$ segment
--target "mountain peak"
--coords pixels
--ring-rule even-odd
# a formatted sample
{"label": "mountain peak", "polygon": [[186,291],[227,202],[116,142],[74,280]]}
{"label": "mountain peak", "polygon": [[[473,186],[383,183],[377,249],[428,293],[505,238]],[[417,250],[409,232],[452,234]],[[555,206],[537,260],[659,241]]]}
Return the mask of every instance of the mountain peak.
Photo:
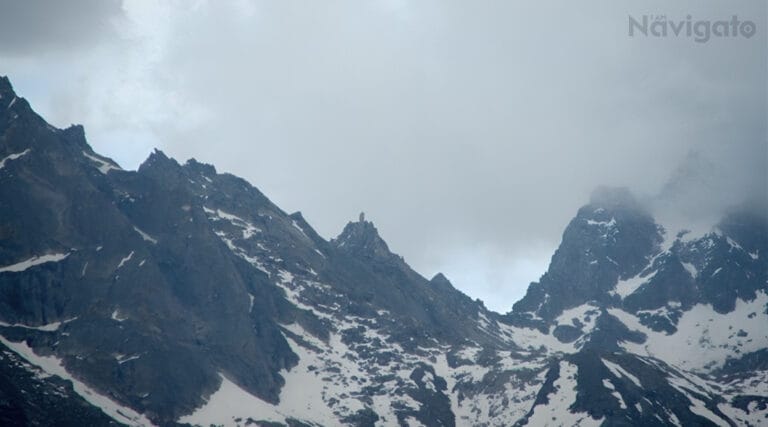
{"label": "mountain peak", "polygon": [[87,144],[85,134],[85,130],[83,126],[79,124],[73,124],[68,127],[62,131],[63,136],[69,141],[76,144],[81,145]]}
{"label": "mountain peak", "polygon": [[619,279],[628,279],[637,275],[659,251],[659,245],[662,240],[659,228],[654,219],[634,197],[628,189],[620,187],[599,187],[593,193],[589,204],[579,209],[576,216],[569,224],[563,234],[561,243],[551,260],[548,270],[539,281],[531,284],[524,298],[513,305],[513,312],[532,312],[542,319],[551,320],[560,315],[565,310],[593,301],[599,304],[610,304],[614,297],[611,292]]}
{"label": "mountain peak", "polygon": [[453,285],[450,281],[442,272],[439,272],[433,276],[429,281],[431,286],[440,289],[454,289]]}
{"label": "mountain peak", "polygon": [[156,148],[143,163],[139,166],[138,170],[139,174],[159,180],[167,184],[174,183],[179,183],[186,182],[186,178],[182,181],[184,171],[176,160],[167,156],[163,151]]}
{"label": "mountain peak", "polygon": [[442,272],[438,272],[438,273],[434,275],[430,281],[430,282],[437,283],[446,283],[444,282],[450,283],[450,282],[447,278]]}
{"label": "mountain peak", "polygon": [[15,93],[12,84],[7,76],[0,76],[0,100],[8,95],[15,96]]}
{"label": "mountain peak", "polygon": [[217,173],[216,169],[213,165],[205,163],[200,162],[193,158],[190,158],[185,162],[184,167],[192,170],[202,174],[206,176],[215,176]]}
{"label": "mountain peak", "polygon": [[719,231],[661,246],[660,227],[626,189],[601,188],[568,225],[548,270],[506,317],[490,311],[451,285],[443,273],[426,280],[392,252],[363,212],[331,244],[318,236],[299,212],[288,215],[245,180],[191,160],[181,165],[158,149],[138,169],[102,177],[118,165],[87,147],[83,128],[52,129],[16,94],[0,100],[1,168],[0,200],[14,203],[0,207],[0,389],[0,419],[35,424],[78,425],[351,425],[398,424],[445,425],[748,425],[760,425],[766,419],[768,394],[759,389],[766,381],[768,305],[768,224],[759,205],[735,212],[719,224]]}
{"label": "mountain peak", "polygon": [[156,165],[169,164],[174,166],[179,167],[179,164],[173,159],[168,157],[164,152],[159,149],[155,148],[153,152],[149,156],[139,167],[139,171],[145,170],[149,168],[155,167]]}
{"label": "mountain peak", "polygon": [[349,222],[341,233],[336,239],[332,240],[332,244],[341,250],[368,258],[390,259],[399,257],[390,251],[387,244],[380,236],[378,231],[373,222],[365,220],[364,213],[361,213],[357,222]]}
{"label": "mountain peak", "polygon": [[14,120],[20,114],[32,111],[30,106],[27,100],[17,95],[8,77],[0,76],[0,113],[10,112]]}

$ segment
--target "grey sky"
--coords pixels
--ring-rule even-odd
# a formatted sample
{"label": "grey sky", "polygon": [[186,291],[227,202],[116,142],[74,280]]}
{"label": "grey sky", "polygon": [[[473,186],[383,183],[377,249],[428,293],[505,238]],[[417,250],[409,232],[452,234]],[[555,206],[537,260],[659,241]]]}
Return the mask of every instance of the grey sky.
{"label": "grey sky", "polygon": [[17,55],[21,56],[62,50],[66,51],[98,42],[109,40],[113,34],[113,26],[118,25],[123,15],[120,0],[73,0],[64,2],[39,0],[26,0],[22,1],[2,0],[0,6],[0,53],[4,56]]}
{"label": "grey sky", "polygon": [[[79,3],[60,11],[48,4],[41,13],[18,13],[0,0],[0,27],[14,23],[0,32],[0,74],[8,74],[19,92],[56,126],[83,123],[93,148],[134,169],[155,146],[182,161],[191,156],[248,179],[287,211],[301,210],[322,235],[332,238],[363,209],[393,249],[427,277],[441,270],[462,290],[504,312],[544,270],[566,224],[597,184],[626,185],[641,194],[656,194],[693,149],[711,161],[699,175],[712,185],[692,200],[714,210],[750,191],[766,192],[766,3],[762,0],[738,2],[588,2],[330,1],[314,2],[241,0],[232,2],[124,2],[121,9]],[[628,37],[628,16],[665,15],[671,19],[729,19],[734,15],[756,22],[757,34],[750,38],[713,38],[705,44],[686,38]]]}

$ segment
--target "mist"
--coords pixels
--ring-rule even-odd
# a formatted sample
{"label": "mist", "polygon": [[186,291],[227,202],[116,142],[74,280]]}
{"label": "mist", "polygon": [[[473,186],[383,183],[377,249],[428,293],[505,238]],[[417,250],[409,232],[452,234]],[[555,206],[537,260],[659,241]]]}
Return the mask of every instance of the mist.
{"label": "mist", "polygon": [[[597,185],[626,186],[641,197],[661,200],[685,222],[718,216],[731,205],[768,194],[766,2],[739,2],[561,2],[421,2],[389,1],[365,2],[210,2],[158,4],[136,1],[110,3],[82,1],[62,8],[36,8],[33,14],[0,0],[0,70],[43,117],[59,128],[81,122],[95,150],[135,169],[155,146],[180,161],[191,157],[247,179],[286,211],[300,210],[323,237],[332,238],[362,210],[376,225],[389,246],[426,277],[442,271],[460,289],[498,311],[506,311],[544,271],[566,225]],[[754,37],[713,37],[703,44],[687,37],[629,37],[628,19],[645,15],[665,15],[672,19],[729,19],[733,15],[757,24]],[[89,28],[74,36],[70,28]]]}

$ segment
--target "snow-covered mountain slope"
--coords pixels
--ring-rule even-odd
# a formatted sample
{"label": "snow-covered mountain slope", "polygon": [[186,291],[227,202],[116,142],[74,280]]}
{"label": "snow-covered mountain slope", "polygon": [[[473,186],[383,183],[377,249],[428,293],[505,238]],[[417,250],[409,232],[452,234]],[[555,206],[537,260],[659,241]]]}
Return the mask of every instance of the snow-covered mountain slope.
{"label": "snow-covered mountain slope", "polygon": [[768,421],[768,284],[768,223],[751,209],[736,210],[707,233],[669,232],[624,189],[600,189],[568,226],[548,270],[508,314],[500,315],[456,290],[441,273],[428,280],[411,269],[403,258],[393,253],[370,221],[350,222],[337,238],[327,242],[298,213],[287,214],[246,181],[191,159],[182,165],[157,150],[135,171],[126,171],[88,147],[82,126],[59,130],[49,125],[14,93],[7,79],[0,79],[0,415],[2,425],[29,425],[46,418],[59,425],[161,425],[407,425],[448,426],[575,425],[759,425]]}

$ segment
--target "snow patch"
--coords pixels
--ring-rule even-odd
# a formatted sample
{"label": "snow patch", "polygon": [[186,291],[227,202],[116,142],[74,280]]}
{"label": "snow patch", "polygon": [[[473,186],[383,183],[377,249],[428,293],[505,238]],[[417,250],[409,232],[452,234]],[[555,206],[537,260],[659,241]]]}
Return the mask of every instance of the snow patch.
{"label": "snow patch", "polygon": [[564,353],[569,354],[577,351],[576,342],[568,343],[562,343],[551,334],[545,334],[536,329],[521,327],[515,327],[502,323],[498,323],[500,335],[525,350],[542,350],[552,353]]}
{"label": "snow patch", "polygon": [[148,241],[154,244],[157,244],[157,240],[148,234],[138,228],[139,227],[134,226],[133,229],[144,239],[142,240]]}
{"label": "snow patch", "polygon": [[209,214],[209,219],[214,221],[223,220],[230,222],[234,226],[242,229],[242,239],[248,239],[257,233],[261,233],[263,231],[258,227],[257,227],[250,222],[233,214],[226,212],[220,209],[212,209],[204,206],[203,208],[205,213]]}
{"label": "snow patch", "polygon": [[649,338],[642,344],[627,342],[621,344],[625,350],[641,355],[645,355],[657,358],[684,369],[699,372],[704,372],[722,366],[728,358],[736,358],[743,354],[764,348],[768,342],[768,316],[765,312],[768,296],[764,291],[760,291],[754,300],[748,301],[737,299],[735,308],[731,313],[721,314],[717,312],[708,304],[698,304],[682,314],[676,326],[677,332],[670,335],[655,331],[641,324],[636,316],[619,309],[608,309],[609,313],[625,324],[628,328],[642,332]]}
{"label": "snow patch", "polygon": [[572,413],[569,408],[572,406],[576,398],[576,377],[578,370],[577,366],[567,361],[560,361],[559,377],[554,384],[554,392],[547,396],[548,400],[547,404],[541,404],[535,406],[527,424],[533,426],[557,425],[562,426],[598,426],[602,423],[602,419],[598,420],[593,419],[588,413]]}
{"label": "snow patch", "polygon": [[128,319],[127,317],[121,315],[119,311],[119,309],[115,309],[111,315],[111,319],[120,322],[122,322]]}
{"label": "snow patch", "polygon": [[696,279],[698,275],[698,271],[694,265],[690,263],[685,262],[681,262],[686,271],[690,274],[692,278]]}
{"label": "snow patch", "polygon": [[106,174],[112,170],[122,170],[121,168],[114,165],[106,161],[94,156],[89,154],[85,151],[82,151],[82,154],[87,158],[97,163],[98,164],[97,168],[102,174]]}
{"label": "snow patch", "polygon": [[68,257],[70,253],[53,253],[55,254],[50,254],[38,256],[34,256],[24,261],[11,265],[0,268],[0,272],[21,272],[38,265],[50,262],[58,262],[63,260]]}
{"label": "snow patch", "polygon": [[687,397],[691,403],[689,407],[690,411],[702,417],[707,419],[716,425],[722,427],[730,427],[730,423],[723,419],[707,408],[705,403],[690,393],[687,389],[688,384],[673,376],[668,377],[670,385]]}
{"label": "snow patch", "polygon": [[137,427],[155,426],[152,422],[143,415],[128,407],[122,405],[99,393],[67,372],[60,359],[53,356],[38,356],[26,342],[11,342],[0,335],[0,342],[30,363],[40,368],[48,374],[57,376],[72,383],[74,391],[91,404],[99,408],[107,415],[118,422]]}
{"label": "snow patch", "polygon": [[130,361],[138,359],[142,356],[138,355],[135,355],[129,356],[121,354],[117,354],[115,357],[116,361],[121,365]]}
{"label": "snow patch", "polygon": [[743,247],[734,240],[731,238],[726,236],[726,241],[729,245],[731,247],[729,250],[729,251],[735,249],[742,251],[744,250]]}
{"label": "snow patch", "polygon": [[620,405],[621,409],[627,409],[627,406],[621,394],[617,391],[615,387],[611,381],[607,379],[603,379],[602,382],[604,387],[611,391],[613,396],[618,400]]}
{"label": "snow patch", "polygon": [[[283,327],[318,347],[319,351],[309,350],[298,344],[291,336],[284,334],[293,352],[299,356],[299,363],[289,370],[279,372],[286,382],[281,391],[279,404],[272,405],[250,394],[222,375],[222,384],[203,406],[192,413],[179,419],[179,423],[188,423],[198,425],[213,425],[236,426],[238,418],[285,423],[288,417],[319,425],[339,425],[339,414],[333,412],[343,410],[350,414],[364,408],[363,404],[357,400],[349,397],[350,390],[348,385],[328,376],[329,372],[322,367],[333,367],[337,374],[348,378],[352,376],[364,377],[366,373],[360,370],[354,362],[343,357],[349,350],[341,341],[339,336],[335,335],[327,345],[306,332],[300,325],[294,323]],[[329,404],[325,402],[339,396],[348,396],[334,404]]]}
{"label": "snow patch", "polygon": [[591,225],[595,225],[610,228],[616,226],[616,222],[615,218],[612,217],[609,221],[603,221],[587,220],[587,224]]}
{"label": "snow patch", "polygon": [[603,363],[612,373],[615,377],[620,378],[623,376],[633,382],[637,387],[642,389],[642,384],[638,378],[627,371],[619,365],[609,361],[605,359],[601,359]]}
{"label": "snow patch", "polygon": [[633,293],[641,286],[646,283],[650,280],[656,275],[657,271],[653,271],[652,273],[643,275],[643,272],[631,278],[624,280],[619,280],[616,285],[613,293],[619,295],[622,299]]}
{"label": "snow patch", "polygon": [[22,324],[14,323],[16,324],[9,324],[5,322],[0,321],[0,326],[5,327],[15,327],[33,330],[43,331],[48,332],[57,331],[62,324],[68,323],[77,319],[77,317],[69,319],[38,326],[30,326]]}
{"label": "snow patch", "polygon": [[117,267],[117,269],[119,269],[125,265],[128,261],[130,261],[134,254],[134,251],[131,251],[126,257],[122,258],[120,262]]}
{"label": "snow patch", "polygon": [[262,261],[257,257],[253,257],[248,255],[244,250],[239,247],[235,245],[232,239],[227,238],[225,233],[220,231],[214,232],[226,245],[234,254],[245,260],[253,266],[264,273],[268,276],[271,276],[271,274]]}
{"label": "snow patch", "polygon": [[15,160],[29,153],[31,149],[27,149],[19,153],[10,154],[1,160],[0,161],[0,169],[4,169],[6,161],[10,161]]}
{"label": "snow patch", "polygon": [[280,279],[283,284],[290,284],[292,283],[294,279],[294,275],[290,272],[283,270],[278,270],[278,275]]}
{"label": "snow patch", "polygon": [[214,425],[237,426],[236,418],[246,419],[250,417],[259,421],[278,422],[285,423],[285,417],[272,405],[252,395],[244,390],[220,373],[221,384],[218,390],[209,397],[204,405],[196,410],[192,414],[184,416],[178,419],[178,423],[185,423],[202,426]]}
{"label": "snow patch", "polygon": [[293,227],[300,231],[300,232],[304,237],[309,238],[305,232],[294,219],[293,221],[292,219],[291,223]]}

